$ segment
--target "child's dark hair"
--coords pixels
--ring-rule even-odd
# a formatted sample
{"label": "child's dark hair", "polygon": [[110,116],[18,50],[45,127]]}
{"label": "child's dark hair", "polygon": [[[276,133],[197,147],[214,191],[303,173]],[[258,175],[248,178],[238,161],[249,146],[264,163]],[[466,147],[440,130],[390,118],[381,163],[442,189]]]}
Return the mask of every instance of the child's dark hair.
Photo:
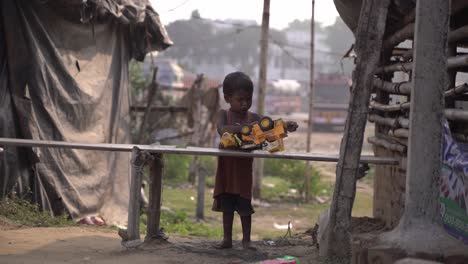
{"label": "child's dark hair", "polygon": [[249,93],[253,93],[253,83],[249,76],[242,72],[238,71],[237,72],[233,72],[228,74],[224,79],[223,84],[223,92],[225,96],[232,96],[235,92],[239,90],[243,90],[249,92]]}

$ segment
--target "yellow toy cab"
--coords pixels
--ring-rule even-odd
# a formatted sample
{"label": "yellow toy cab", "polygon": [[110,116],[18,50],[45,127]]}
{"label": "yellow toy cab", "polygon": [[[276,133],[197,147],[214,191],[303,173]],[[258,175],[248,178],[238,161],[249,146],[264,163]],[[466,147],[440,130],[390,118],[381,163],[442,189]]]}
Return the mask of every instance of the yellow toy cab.
{"label": "yellow toy cab", "polygon": [[257,149],[264,149],[271,153],[275,152],[284,151],[284,147],[283,138],[287,137],[286,124],[282,119],[273,120],[269,117],[262,117],[260,122],[242,126],[240,135],[233,133],[225,132],[221,138],[221,143],[224,148],[237,148],[250,151]]}

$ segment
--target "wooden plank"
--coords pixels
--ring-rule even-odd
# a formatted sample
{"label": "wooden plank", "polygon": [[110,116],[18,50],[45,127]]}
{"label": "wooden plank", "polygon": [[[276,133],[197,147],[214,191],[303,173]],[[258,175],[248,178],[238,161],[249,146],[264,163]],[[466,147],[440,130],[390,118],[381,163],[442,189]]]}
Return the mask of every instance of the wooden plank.
{"label": "wooden plank", "polygon": [[132,151],[131,168],[130,191],[130,196],[128,210],[128,226],[127,230],[128,240],[131,241],[140,239],[139,227],[140,211],[140,192],[143,174],[142,172],[143,166],[142,164],[139,164],[141,160],[141,150],[136,147],[134,147]]}
{"label": "wooden plank", "polygon": [[320,256],[336,257],[349,260],[351,253],[350,228],[352,211],[356,190],[356,183],[359,165],[359,156],[362,150],[365,129],[369,107],[370,96],[372,91],[375,70],[379,63],[382,55],[383,36],[385,31],[388,8],[391,0],[364,0],[362,2],[359,21],[356,34],[356,45],[357,61],[353,76],[353,82],[344,134],[340,148],[340,157],[336,171],[336,180],[333,198],[329,211],[329,221],[324,230],[324,234],[320,239]]}
{"label": "wooden plank", "polygon": [[[184,112],[184,113],[188,111],[188,109],[187,107],[179,106],[151,106],[148,111],[151,112],[169,112],[173,113],[178,112]],[[130,111],[139,112],[145,112],[147,108],[146,106],[139,106],[135,105],[130,107]]]}
{"label": "wooden plank", "polygon": [[154,159],[151,168],[149,187],[149,202],[147,214],[147,230],[146,241],[153,239],[161,238],[160,227],[161,204],[162,184],[163,168],[164,166],[163,157],[160,153],[155,155],[153,155]]}

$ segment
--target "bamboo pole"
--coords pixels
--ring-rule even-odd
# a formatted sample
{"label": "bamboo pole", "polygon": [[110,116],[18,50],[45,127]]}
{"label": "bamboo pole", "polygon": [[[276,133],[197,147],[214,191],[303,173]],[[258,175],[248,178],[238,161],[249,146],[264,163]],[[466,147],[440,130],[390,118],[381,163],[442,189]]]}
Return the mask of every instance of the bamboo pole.
{"label": "bamboo pole", "polygon": [[380,146],[392,151],[396,151],[402,153],[406,153],[407,149],[407,147],[401,144],[397,143],[393,143],[385,139],[377,137],[369,137],[368,140],[368,142],[374,145]]}
{"label": "bamboo pole", "polygon": [[468,122],[468,110],[449,108],[450,109],[444,109],[444,111],[443,111],[446,118],[453,121],[459,121]]}
{"label": "bamboo pole", "polygon": [[153,102],[154,97],[158,89],[158,84],[156,80],[157,78],[158,71],[158,67],[154,67],[153,72],[152,81],[150,86],[150,90],[148,94],[148,99],[144,114],[144,115],[140,124],[139,131],[138,130],[137,142],[139,143],[143,143],[141,142],[143,135],[145,126],[148,121],[149,114],[151,106]]}
{"label": "bamboo pole", "polygon": [[[410,95],[411,93],[411,82],[391,83],[393,82],[384,81],[378,78],[375,78],[373,84],[374,88],[378,90],[382,90],[388,92],[392,94],[406,95]],[[447,97],[451,97],[459,95],[468,92],[468,84],[464,83],[460,85],[447,90],[444,92],[444,96]]]}
{"label": "bamboo pole", "polygon": [[[202,98],[201,91],[202,85],[204,81],[204,77],[203,74],[199,74],[194,82],[193,86],[192,84],[193,99],[195,103],[195,115],[194,120],[195,120],[193,129],[194,133],[191,139],[191,145],[195,146],[200,147],[201,138],[202,138],[203,131],[201,131],[202,103]],[[199,156],[195,155],[190,165],[189,172],[189,181],[192,186],[195,185],[195,182],[198,176],[199,168]]]}
{"label": "bamboo pole", "polygon": [[400,43],[404,41],[413,37],[414,33],[414,28],[415,24],[413,23],[409,23],[401,29],[397,31],[392,35],[385,40],[384,43],[384,50],[388,50],[392,49]]}
{"label": "bamboo pole", "polygon": [[[397,71],[409,72],[413,70],[413,62],[408,62],[404,63],[397,63],[378,68],[376,72],[377,73],[389,73]],[[449,69],[457,68],[461,67],[468,66],[468,55],[460,55],[462,56],[457,56],[448,58],[446,64]]]}
{"label": "bamboo pole", "polygon": [[[197,220],[201,220],[204,219],[204,211],[205,177],[206,176],[204,173],[200,173],[200,157],[195,155],[193,164],[194,166],[197,183],[197,199],[195,215]],[[201,89],[198,89],[199,95],[197,98],[197,116],[198,124],[196,127],[196,133],[198,134],[197,139],[197,146],[203,146],[204,142],[205,135],[208,134],[207,130],[210,118],[209,115],[203,126],[201,125],[202,115],[202,100]],[[200,84],[200,88],[202,87],[203,81]]]}
{"label": "bamboo pole", "polygon": [[336,181],[333,198],[329,213],[329,220],[324,230],[324,234],[320,239],[320,255],[323,256],[343,258],[349,260],[351,252],[350,229],[351,213],[356,191],[356,183],[359,165],[358,158],[362,149],[365,128],[374,74],[380,60],[389,4],[390,0],[364,0],[361,6],[360,17],[356,33],[356,53],[358,54],[356,66],[353,76],[353,82],[349,107],[345,130],[340,149],[340,157],[336,171]]}
{"label": "bamboo pole", "polygon": [[155,239],[160,239],[164,237],[160,229],[161,204],[162,186],[162,180],[164,167],[163,154],[152,154],[153,158],[150,170],[149,187],[149,203],[147,213],[147,232],[146,236],[145,241],[149,241]]}
{"label": "bamboo pole", "polygon": [[[310,152],[311,148],[311,136],[313,128],[313,122],[312,115],[313,117],[314,97],[314,57],[315,27],[315,0],[312,0],[312,7],[311,26],[310,39],[311,37],[310,46],[310,50],[309,73],[309,103],[308,124],[307,133],[306,152]],[[310,162],[306,162],[305,183],[305,202],[309,201],[310,179],[311,171],[311,167]]]}
{"label": "bamboo pole", "polygon": [[[460,42],[468,40],[468,25],[466,25],[451,31],[449,34],[448,41],[449,44],[456,44]],[[413,56],[413,51],[414,50],[410,49],[409,50],[405,52],[402,54],[402,58],[406,60],[411,59]]]}
{"label": "bamboo pole", "polygon": [[382,90],[392,94],[397,94],[406,95],[410,94],[411,90],[411,84],[410,82],[406,82],[394,83],[377,78],[375,78],[373,82],[373,87],[378,90]]}
{"label": "bamboo pole", "polygon": [[400,129],[391,130],[389,131],[389,135],[392,136],[399,138],[408,138],[409,136],[409,130],[404,128],[398,128]]}
{"label": "bamboo pole", "polygon": [[397,104],[389,105],[379,103],[375,101],[371,101],[370,104],[370,108],[372,109],[379,110],[384,112],[388,112],[403,111],[408,110],[410,107],[410,102],[406,102],[401,104]]}
{"label": "bamboo pole", "polygon": [[137,147],[132,148],[131,168],[130,191],[130,197],[128,211],[128,222],[127,235],[129,241],[140,240],[139,224],[140,214],[140,209],[141,187],[143,175],[143,169],[147,159],[147,153],[142,151]]}
{"label": "bamboo pole", "polygon": [[398,118],[387,117],[383,117],[379,115],[375,114],[371,114],[370,116],[369,114],[369,120],[370,122],[374,122],[378,124],[388,126],[392,128],[398,128],[402,127],[405,128],[409,128],[409,121],[408,119],[401,116],[397,117]]}
{"label": "bamboo pole", "polygon": [[[409,119],[400,116],[396,118],[388,117],[384,117],[377,114],[372,114],[368,116],[370,122],[374,122],[378,124],[388,126],[392,128],[409,128]],[[446,118],[453,121],[459,121],[468,122],[468,110],[459,109],[451,108],[443,109],[443,113]],[[375,105],[379,105],[373,101],[371,102],[374,107],[371,106],[371,108],[387,112],[401,110],[409,110],[409,103],[405,103],[400,105],[385,105],[375,108]],[[401,108],[397,108],[397,106],[404,106]]]}
{"label": "bamboo pole", "polygon": [[[260,59],[259,78],[258,92],[257,105],[257,113],[262,117],[265,113],[265,97],[267,85],[267,73],[268,51],[269,28],[270,8],[270,0],[264,0],[262,18],[261,34],[260,45]],[[263,159],[257,159],[254,161],[253,186],[252,195],[254,199],[261,199],[261,188],[262,180],[264,172],[264,163]]]}

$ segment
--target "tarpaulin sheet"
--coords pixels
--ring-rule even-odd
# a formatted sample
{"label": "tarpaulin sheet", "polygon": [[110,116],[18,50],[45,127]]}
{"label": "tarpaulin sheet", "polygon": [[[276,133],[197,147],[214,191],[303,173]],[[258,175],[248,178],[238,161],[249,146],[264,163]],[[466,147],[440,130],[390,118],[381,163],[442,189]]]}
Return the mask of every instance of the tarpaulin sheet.
{"label": "tarpaulin sheet", "polygon": [[[128,63],[132,57],[142,59],[147,51],[164,49],[171,43],[156,14],[146,1],[74,1],[4,0],[0,3],[1,20],[0,44],[0,136],[46,140],[95,143],[130,143]],[[125,153],[51,148],[23,148],[5,147],[5,152],[1,154],[0,171],[0,193],[3,197],[14,189],[24,193],[29,190],[44,209],[50,209],[55,214],[69,213],[76,220],[89,215],[99,214],[109,223],[124,224],[126,220],[129,194],[129,154]]]}
{"label": "tarpaulin sheet", "polygon": [[468,244],[468,144],[464,143],[456,142],[452,137],[447,120],[444,123],[442,147],[442,163],[440,181],[440,208],[443,225],[448,233]]}

